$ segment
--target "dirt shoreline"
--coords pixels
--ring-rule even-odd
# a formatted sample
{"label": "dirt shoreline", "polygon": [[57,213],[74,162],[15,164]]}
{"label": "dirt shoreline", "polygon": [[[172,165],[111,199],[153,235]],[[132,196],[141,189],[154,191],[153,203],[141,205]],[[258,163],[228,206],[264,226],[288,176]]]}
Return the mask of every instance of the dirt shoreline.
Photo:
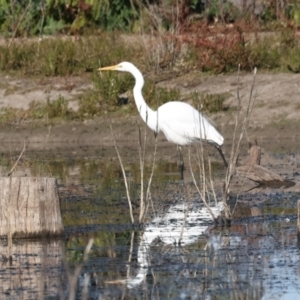
{"label": "dirt shoreline", "polygon": [[[248,130],[245,139],[252,143],[256,141],[267,146],[271,140],[285,140],[284,144],[296,151],[300,138],[300,74],[290,74],[286,73],[276,74],[262,74],[258,73],[256,78],[255,91],[255,102]],[[24,137],[29,148],[39,150],[57,148],[77,148],[83,146],[93,146],[112,147],[113,143],[109,126],[109,119],[105,117],[81,122],[63,122],[59,124],[31,123],[23,123],[12,125],[1,125],[0,136],[0,148],[2,152],[11,151],[13,147],[7,145],[15,145],[16,152],[24,144]],[[0,88],[0,108],[9,107],[27,109],[30,101],[46,101],[47,98],[52,99],[61,95],[70,101],[70,106],[76,109],[78,96],[84,89],[91,88],[91,84],[87,78],[48,78],[44,80],[14,78],[9,76],[1,79],[3,83]],[[197,72],[192,72],[183,76],[157,83],[162,86],[179,88],[183,96],[192,91],[211,93],[226,93],[231,94],[225,104],[227,111],[209,115],[225,139],[225,148],[231,144],[236,104],[237,78],[235,74],[229,75],[205,76]],[[123,145],[131,145],[137,135],[137,122],[142,123],[137,112],[134,116],[113,118],[114,132],[117,141]],[[243,74],[240,78],[240,90],[242,110],[245,110],[253,78],[253,74]],[[167,145],[165,137],[160,133],[159,140],[160,145]],[[148,130],[150,138],[153,135]]]}

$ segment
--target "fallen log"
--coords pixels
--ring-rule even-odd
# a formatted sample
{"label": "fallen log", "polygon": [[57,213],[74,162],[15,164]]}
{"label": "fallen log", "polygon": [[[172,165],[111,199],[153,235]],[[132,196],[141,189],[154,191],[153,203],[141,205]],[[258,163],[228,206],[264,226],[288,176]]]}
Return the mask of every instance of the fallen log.
{"label": "fallen log", "polygon": [[61,216],[58,192],[56,178],[30,177],[0,177],[0,237],[19,238],[61,236],[64,234],[64,229]]}
{"label": "fallen log", "polygon": [[244,177],[245,177],[251,180],[259,183],[274,182],[283,182],[286,180],[285,179],[276,173],[267,169],[266,168],[259,165],[253,165],[249,166],[241,166],[237,167],[237,175]]}
{"label": "fallen log", "polygon": [[238,176],[245,177],[255,182],[262,184],[280,182],[284,182],[287,180],[286,179],[274,172],[269,170],[264,167],[260,166],[261,152],[261,151],[260,147],[256,146],[252,146],[250,149],[250,155],[248,159],[246,160],[246,164],[242,166],[238,166],[236,169],[236,173]]}

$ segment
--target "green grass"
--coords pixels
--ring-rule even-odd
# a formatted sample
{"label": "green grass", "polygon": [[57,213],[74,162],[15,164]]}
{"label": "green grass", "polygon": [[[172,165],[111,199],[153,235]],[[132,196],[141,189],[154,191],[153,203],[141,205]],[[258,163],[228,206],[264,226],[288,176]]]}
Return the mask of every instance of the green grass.
{"label": "green grass", "polygon": [[285,128],[285,127],[289,125],[290,121],[290,120],[287,119],[287,114],[285,113],[283,113],[277,116],[277,117],[273,119],[272,123],[273,125],[276,129],[281,130]]}
{"label": "green grass", "polygon": [[24,112],[23,110],[19,110],[8,107],[5,107],[0,109],[0,123],[11,123],[16,122],[21,119],[24,114]]}
{"label": "green grass", "polygon": [[193,103],[194,106],[200,110],[205,112],[212,113],[216,113],[218,112],[227,110],[227,108],[224,104],[225,100],[229,98],[231,94],[227,93],[222,93],[210,94],[193,92],[190,96],[191,96]]}
{"label": "green grass", "polygon": [[[60,96],[55,100],[41,99],[46,101],[34,101],[30,103],[28,110],[9,108],[4,108],[0,109],[0,124],[22,123],[26,121],[51,122],[58,122],[64,120],[80,120],[91,119],[109,114],[112,116],[123,116],[133,114],[137,114],[136,107],[132,93],[132,89],[134,85],[134,80],[132,76],[127,74],[115,72],[108,72],[100,75],[96,71],[91,78],[93,82],[93,88],[84,91],[78,97],[78,110],[76,111],[69,108],[68,101],[64,97]],[[143,92],[146,100],[149,105],[155,109],[164,103],[171,101],[180,99],[180,92],[175,89],[166,89],[158,86],[152,81],[147,81]],[[123,105],[119,99],[119,95],[124,92],[128,92],[129,103]]]}
{"label": "green grass", "polygon": [[[135,35],[136,42],[128,43],[123,35],[116,33],[103,33],[99,36],[53,37],[44,38],[40,40],[36,38],[23,41],[16,40],[10,45],[0,44],[0,70],[7,73],[15,72],[19,75],[40,77],[49,76],[62,76],[79,75],[91,73],[101,66],[111,65],[126,60],[131,61],[136,64],[145,72],[154,71],[145,52],[146,45],[142,46],[142,37]],[[237,70],[237,65],[241,64],[241,70],[252,70],[255,66],[260,70],[285,70],[297,73],[300,71],[300,45],[292,30],[284,30],[275,34],[270,37],[261,35],[253,37],[251,41],[246,41],[234,35],[227,38],[232,40],[224,42],[224,48],[218,45],[218,39],[207,48],[201,44],[196,48],[190,45],[189,50],[185,55],[184,60],[181,56],[180,68],[182,71],[193,66],[209,73],[232,72]],[[164,66],[167,71],[173,66],[177,66],[176,62],[172,62],[172,66]]]}
{"label": "green grass", "polygon": [[41,40],[34,39],[20,42],[18,40],[9,46],[5,45],[0,45],[0,70],[6,72],[16,72],[21,75],[32,76],[57,76],[80,75],[87,72],[91,72],[98,67],[106,65],[115,64],[121,61],[137,56],[140,52],[139,46],[134,49],[127,47],[119,35],[107,34],[102,34],[101,36],[81,37],[64,37],[66,38],[53,37],[45,38]]}
{"label": "green grass", "polygon": [[31,102],[29,109],[27,113],[27,119],[31,119],[33,120],[46,118],[48,119],[52,119],[56,118],[65,119],[72,116],[73,115],[72,111],[68,109],[68,101],[61,96],[59,96],[56,100],[52,101],[51,102],[48,98],[46,102],[47,103],[43,103]]}

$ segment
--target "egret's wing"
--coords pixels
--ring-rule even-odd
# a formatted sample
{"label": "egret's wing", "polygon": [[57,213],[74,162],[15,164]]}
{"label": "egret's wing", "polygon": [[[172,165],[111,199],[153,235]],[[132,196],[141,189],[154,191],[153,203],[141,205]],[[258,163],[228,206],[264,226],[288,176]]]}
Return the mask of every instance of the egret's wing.
{"label": "egret's wing", "polygon": [[159,126],[169,140],[175,143],[183,145],[190,143],[196,140],[203,139],[209,140],[214,142],[220,145],[223,143],[223,138],[213,126],[209,123],[205,117],[190,105],[186,103],[182,102],[174,102],[176,101],[167,103],[160,107],[158,112],[159,122]]}

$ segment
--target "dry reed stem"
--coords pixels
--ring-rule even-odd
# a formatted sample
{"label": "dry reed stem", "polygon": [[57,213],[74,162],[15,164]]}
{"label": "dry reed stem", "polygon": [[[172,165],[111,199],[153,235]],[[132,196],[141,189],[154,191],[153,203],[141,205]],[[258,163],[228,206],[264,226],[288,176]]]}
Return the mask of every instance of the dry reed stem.
{"label": "dry reed stem", "polygon": [[[202,141],[200,140],[196,147],[196,154],[193,158],[197,164],[197,165],[199,169],[199,178],[201,179],[202,191],[202,193],[200,190],[196,181],[191,162],[191,155],[190,146],[189,149],[189,161],[191,173],[193,181],[193,182],[202,201],[214,220],[216,219],[216,218],[213,212],[210,207],[209,202],[210,204],[210,196],[209,198],[210,193],[212,193],[215,200],[215,204],[217,205],[216,193],[215,193],[213,184],[212,183],[212,177],[210,159],[209,162],[209,173],[207,178],[207,176],[205,168],[204,151]],[[205,126],[203,122],[204,122],[204,119],[202,119],[202,126]],[[202,109],[198,107],[198,111]]]}
{"label": "dry reed stem", "polygon": [[209,158],[208,162],[209,170],[208,169],[209,175],[209,179],[210,189],[213,196],[213,198],[215,202],[215,206],[219,205],[218,204],[217,197],[215,191],[214,184],[212,179],[212,175],[211,162]]}
{"label": "dry reed stem", "polygon": [[141,217],[144,213],[144,204],[145,206],[144,199],[144,158],[145,152],[146,134],[146,130],[145,132],[144,147],[144,151],[143,149],[141,133],[140,125],[138,123],[138,130],[139,136],[138,140],[139,146],[138,148],[140,164],[140,183],[141,187],[140,194],[140,209],[139,222],[141,222]]}
{"label": "dry reed stem", "polygon": [[123,176],[125,186],[126,190],[127,197],[129,208],[130,216],[132,224],[134,224],[133,210],[132,207],[131,198],[130,196],[128,183],[124,167],[121,156],[120,155],[116,141],[113,130],[111,121],[110,124],[111,134],[113,139],[114,145],[118,158],[121,168]]}
{"label": "dry reed stem", "polygon": [[190,193],[190,188],[191,187],[187,186],[187,202],[186,200],[187,206],[185,210],[183,222],[181,228],[179,239],[179,243],[180,242],[183,236],[184,232],[184,230],[190,207],[191,200]]}
{"label": "dry reed stem", "polygon": [[[141,35],[142,45],[145,52],[147,56],[149,65],[153,66],[153,62],[155,65],[155,71],[158,72],[160,68],[160,64],[167,65],[174,65],[175,60],[178,53],[179,53],[178,40],[172,37],[180,35],[180,29],[177,21],[179,18],[179,7],[177,2],[176,6],[176,10],[172,10],[172,15],[176,21],[174,22],[177,26],[169,29],[169,33],[167,36],[163,24],[164,18],[158,9],[156,4],[152,4],[147,0],[144,4],[142,0],[137,0],[137,3],[141,8],[148,16],[151,22],[151,25],[147,24],[145,25],[144,22],[143,15],[140,16],[140,20],[142,24],[141,29]],[[146,26],[146,31],[151,30],[150,39],[144,32],[144,27]]]}
{"label": "dry reed stem", "polygon": [[127,279],[130,278],[130,271],[132,259],[133,250],[134,242],[135,232],[133,231],[131,231],[131,237],[130,242],[129,255],[126,266],[127,270]]}
{"label": "dry reed stem", "polygon": [[153,212],[154,210],[153,203],[152,201],[151,192],[150,188],[152,183],[155,167],[156,158],[157,150],[157,135],[155,135],[155,145],[153,156],[153,158],[151,172],[148,184],[146,195],[146,200],[147,198],[150,202],[151,201]]}
{"label": "dry reed stem", "polygon": [[[84,262],[86,262],[88,258],[88,256],[92,247],[94,240],[93,238],[90,238],[88,243],[84,251],[83,258],[83,262],[81,265],[77,266],[73,274],[72,275],[68,267],[66,268],[67,270],[67,274],[70,285],[70,293],[68,299],[69,300],[75,300],[76,298],[77,282],[83,266],[84,264]],[[87,290],[88,280],[83,282],[87,285],[83,287],[83,290]]]}
{"label": "dry reed stem", "polygon": [[[140,168],[140,183],[141,187],[140,196],[140,206],[139,219],[139,223],[142,223],[146,215],[148,209],[149,203],[151,200],[151,186],[154,173],[156,157],[157,149],[157,135],[155,135],[155,145],[151,170],[150,176],[147,185],[146,195],[144,191],[145,167],[146,144],[147,140],[147,128],[145,128],[144,140],[142,143],[142,137],[140,125],[138,123],[138,145]],[[113,130],[111,122],[110,124],[111,134],[114,142],[114,146],[116,151],[121,168],[124,180],[128,202],[131,221],[133,225],[134,223],[133,211],[131,199],[129,191],[129,187],[124,167],[121,156],[119,152]],[[152,207],[154,212],[153,204],[152,202]]]}
{"label": "dry reed stem", "polygon": [[[110,128],[112,137],[117,155],[121,168],[125,186],[128,203],[129,207],[129,211],[130,215],[131,223],[134,224],[134,219],[132,205],[129,189],[129,187],[127,179],[125,170],[121,156],[119,152],[115,137],[112,125],[112,121],[110,118]],[[102,74],[100,71],[100,76],[102,76]],[[99,61],[99,65],[101,65],[100,63]]]}
{"label": "dry reed stem", "polygon": [[206,196],[208,190],[207,189],[206,175],[204,163],[204,157],[203,148],[201,144],[202,149],[199,157],[198,148],[197,146],[197,156],[200,160],[197,164],[199,168],[200,176],[203,190],[201,192],[200,190],[196,180],[194,172],[192,168],[191,157],[191,151],[189,146],[188,150],[189,149],[188,153],[190,168],[193,182],[200,197],[203,203],[207,209],[214,220],[216,220],[216,218],[210,206],[207,201]]}
{"label": "dry reed stem", "polygon": [[[149,203],[152,199],[151,198],[151,186],[154,173],[156,157],[157,149],[157,136],[155,133],[155,141],[151,171],[147,186],[146,194],[144,194],[144,190],[145,160],[146,149],[147,135],[147,128],[145,127],[144,141],[142,145],[142,138],[140,125],[138,123],[139,139],[139,156],[140,160],[141,180],[141,196],[140,207],[139,222],[142,223],[145,217],[148,210]],[[153,210],[154,212],[153,204],[151,201]]]}
{"label": "dry reed stem", "polygon": [[[148,185],[146,193],[146,198],[147,204],[148,206],[150,201],[151,201],[152,209],[153,212],[155,212],[152,200],[151,193],[151,186],[153,178],[155,167],[156,158],[157,150],[157,134],[155,134],[155,142],[153,156],[152,166],[150,176],[148,181]],[[147,208],[144,213],[142,217],[143,218],[145,217],[148,207],[147,205]]]}
{"label": "dry reed stem", "polygon": [[[225,215],[226,220],[230,220],[235,208],[231,211],[227,203],[227,199],[229,194],[231,181],[234,174],[239,154],[240,147],[241,141],[246,131],[253,108],[255,97],[253,97],[253,93],[255,84],[255,79],[257,71],[255,67],[254,71],[253,80],[251,87],[248,103],[245,116],[242,122],[242,127],[236,142],[238,132],[238,128],[241,122],[240,117],[241,108],[240,87],[240,65],[238,68],[238,77],[237,100],[238,104],[235,119],[235,127],[232,140],[232,144],[230,158],[225,178],[223,189],[223,195],[222,199]],[[206,174],[204,162],[204,155],[202,141],[196,148],[196,156],[193,156],[193,158],[196,162],[199,168],[200,178],[201,179],[202,191],[199,189],[192,166],[191,161],[191,151],[189,146],[189,161],[192,178],[198,193],[202,201],[209,212],[214,219],[216,219],[208,203],[210,193],[212,193],[216,205],[217,203],[217,198],[214,187],[212,177],[210,160],[209,163],[209,167],[208,174]]]}
{"label": "dry reed stem", "polygon": [[249,96],[246,112],[245,116],[242,122],[242,126],[241,130],[239,134],[238,141],[236,142],[237,131],[240,124],[241,101],[240,94],[240,65],[238,68],[238,80],[237,97],[237,101],[238,105],[235,120],[235,127],[233,136],[232,141],[231,153],[228,167],[226,173],[223,190],[223,201],[225,213],[225,218],[230,221],[235,208],[231,212],[227,202],[228,197],[230,190],[230,186],[235,170],[239,154],[240,147],[241,141],[248,126],[251,115],[253,108],[255,97],[253,97],[253,93],[255,85],[255,81],[257,70],[255,67],[253,74],[253,79]]}

